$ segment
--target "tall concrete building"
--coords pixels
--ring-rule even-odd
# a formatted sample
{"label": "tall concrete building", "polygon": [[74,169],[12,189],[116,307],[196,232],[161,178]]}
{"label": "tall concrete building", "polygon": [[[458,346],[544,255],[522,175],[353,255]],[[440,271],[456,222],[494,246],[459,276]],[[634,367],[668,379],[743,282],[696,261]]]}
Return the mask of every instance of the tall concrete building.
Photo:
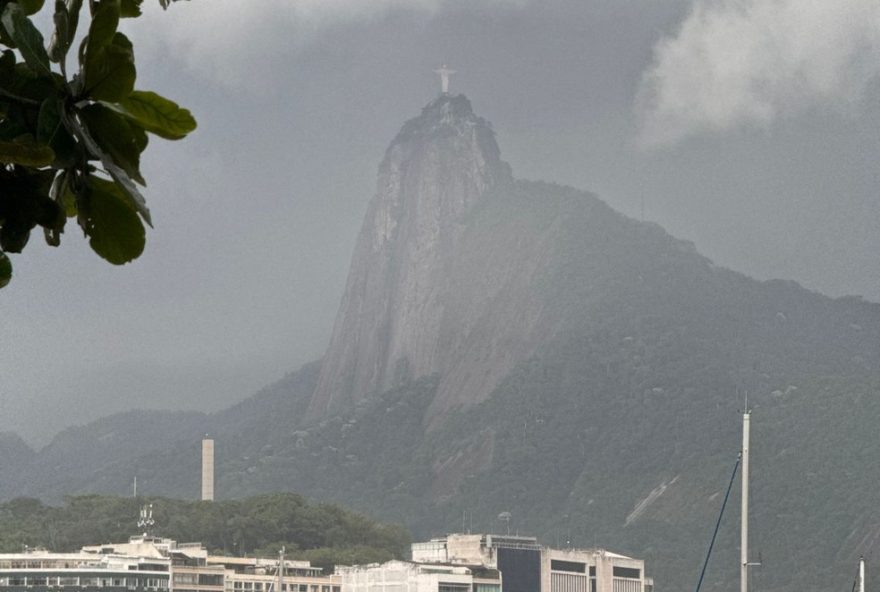
{"label": "tall concrete building", "polygon": [[653,580],[644,575],[644,561],[601,549],[555,549],[541,546],[535,537],[485,534],[451,534],[426,542],[412,544],[412,557],[414,562],[457,565],[481,565],[498,570],[503,580],[503,592],[653,592]]}
{"label": "tall concrete building", "polygon": [[202,476],[201,501],[214,501],[214,440],[206,437],[202,442]]}

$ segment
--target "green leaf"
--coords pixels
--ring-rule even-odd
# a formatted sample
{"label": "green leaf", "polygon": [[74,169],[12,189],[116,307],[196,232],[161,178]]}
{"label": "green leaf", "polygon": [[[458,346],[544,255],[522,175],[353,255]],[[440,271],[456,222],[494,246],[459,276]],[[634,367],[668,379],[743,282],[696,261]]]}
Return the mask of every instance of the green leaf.
{"label": "green leaf", "polygon": [[147,223],[151,224],[150,213],[143,196],[124,170],[114,163],[113,159],[106,153],[101,148],[91,136],[87,129],[75,118],[66,113],[62,113],[63,120],[68,130],[81,141],[88,151],[100,159],[106,171],[112,176],[128,199],[130,204],[143,218]]}
{"label": "green leaf", "polygon": [[85,83],[85,93],[95,100],[118,102],[128,97],[133,90],[136,77],[133,49],[132,45],[126,36],[118,32],[114,34],[112,42],[95,53],[87,54],[86,58]]}
{"label": "green leaf", "polygon": [[15,69],[16,59],[14,51],[7,49],[0,54],[0,84],[8,89],[15,75]]}
{"label": "green leaf", "polygon": [[77,160],[77,144],[63,124],[60,111],[63,107],[62,100],[51,96],[43,102],[40,109],[37,126],[37,142],[50,146],[55,154],[55,160],[52,164],[59,168],[67,168],[75,165]]}
{"label": "green leaf", "polygon": [[88,37],[86,47],[86,53],[94,53],[110,44],[114,35],[117,31],[120,15],[120,6],[118,0],[105,0],[102,2],[98,3],[89,28]]}
{"label": "green leaf", "polygon": [[69,33],[70,21],[70,17],[64,0],[55,0],[55,10],[53,14],[53,19],[55,27],[47,50],[50,60],[56,63],[60,63],[65,57],[70,46],[70,37]]}
{"label": "green leaf", "polygon": [[69,47],[73,42],[78,27],[79,17],[81,11],[83,0],[67,0],[66,3],[68,17],[67,34],[67,46]]}
{"label": "green leaf", "polygon": [[0,288],[5,287],[10,281],[12,277],[12,267],[11,262],[4,252],[0,252]]}
{"label": "green leaf", "polygon": [[50,194],[50,196],[62,209],[66,217],[70,218],[76,216],[78,212],[76,196],[71,187],[68,179],[68,175],[73,173],[61,172],[53,183]]}
{"label": "green leaf", "polygon": [[0,123],[0,141],[12,142],[27,136],[30,132],[26,117],[25,110],[15,104],[9,105],[9,107],[4,117]]}
{"label": "green leaf", "polygon": [[182,108],[174,102],[150,91],[133,91],[127,98],[115,104],[107,105],[135,122],[144,129],[161,137],[172,140],[182,139],[196,128],[197,124],[189,110]]}
{"label": "green leaf", "polygon": [[42,167],[51,165],[55,158],[53,150],[47,145],[38,143],[31,137],[26,137],[15,141],[10,142],[6,141],[0,141],[0,162],[8,164],[17,164],[30,167]]}
{"label": "green leaf", "polygon": [[66,173],[62,171],[53,180],[49,193],[49,198],[54,205],[52,218],[46,220],[43,224],[45,241],[51,246],[60,246],[60,237],[64,230],[68,214],[63,194],[66,183]]}
{"label": "green leaf", "polygon": [[89,195],[88,220],[84,231],[90,238],[90,245],[97,254],[111,263],[121,265],[136,259],[143,251],[146,239],[144,227],[136,212],[129,206],[127,198],[115,183],[91,176],[89,180]]}
{"label": "green leaf", "polygon": [[44,0],[17,0],[18,4],[22,7],[26,15],[31,15],[35,14],[41,10],[44,4]]}
{"label": "green leaf", "polygon": [[5,30],[15,42],[25,61],[33,70],[39,73],[50,73],[49,57],[44,46],[43,37],[26,15],[24,10],[17,2],[7,4],[0,19]]}
{"label": "green leaf", "polygon": [[142,0],[121,0],[120,9],[120,16],[124,18],[132,18],[140,16],[142,14],[141,9]]}
{"label": "green leaf", "polygon": [[92,104],[79,111],[81,119],[86,126],[90,135],[100,147],[105,152],[113,159],[114,163],[124,170],[128,176],[142,185],[147,184],[139,172],[140,155],[147,144],[147,136],[144,130],[130,123],[127,119],[102,104]]}

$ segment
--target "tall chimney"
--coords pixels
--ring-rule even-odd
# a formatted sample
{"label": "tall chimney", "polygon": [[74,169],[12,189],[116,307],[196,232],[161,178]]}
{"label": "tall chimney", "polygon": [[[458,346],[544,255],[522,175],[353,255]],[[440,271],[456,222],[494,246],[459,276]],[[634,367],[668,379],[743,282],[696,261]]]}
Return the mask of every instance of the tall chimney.
{"label": "tall chimney", "polygon": [[202,442],[202,476],[201,501],[214,501],[214,440],[206,437]]}

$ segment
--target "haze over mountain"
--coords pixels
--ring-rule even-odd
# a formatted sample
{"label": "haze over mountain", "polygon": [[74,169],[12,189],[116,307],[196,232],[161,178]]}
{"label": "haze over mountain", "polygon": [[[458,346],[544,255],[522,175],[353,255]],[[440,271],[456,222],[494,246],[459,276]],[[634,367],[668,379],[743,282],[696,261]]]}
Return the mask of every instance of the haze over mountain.
{"label": "haze over mountain", "polygon": [[[36,245],[14,261],[17,279],[0,295],[0,430],[18,430],[30,445],[42,445],[66,427],[134,408],[218,411],[326,351],[355,243],[383,152],[407,115],[430,101],[438,87],[433,70],[445,61],[456,70],[451,89],[465,93],[494,122],[506,159],[521,178],[545,179],[594,191],[613,208],[632,217],[657,222],[675,236],[689,240],[716,263],[760,279],[787,278],[834,297],[855,293],[880,301],[880,181],[876,175],[880,140],[876,0],[843,0],[806,5],[796,0],[629,0],[289,0],[177,2],[166,12],[151,0],[140,23],[126,31],[136,46],[139,80],[192,109],[200,129],[185,142],[153,145],[141,168],[151,182],[146,195],[156,220],[144,255],[133,265],[112,268],[91,253],[82,238],[71,234],[59,250]],[[656,137],[679,140],[648,151],[643,148],[649,121]]]}
{"label": "haze over mountain", "polygon": [[[753,547],[762,551],[765,567],[755,575],[764,590],[794,591],[810,586],[836,589],[850,585],[854,560],[873,551],[880,537],[873,513],[880,501],[876,418],[880,412],[880,305],[850,297],[831,299],[784,280],[759,281],[718,266],[657,225],[627,218],[590,193],[557,184],[520,180],[502,160],[489,123],[474,114],[466,97],[443,95],[402,126],[380,166],[377,187],[361,230],[327,355],[240,404],[212,415],[124,414],[62,433],[49,447],[34,453],[11,436],[0,440],[11,463],[0,468],[0,495],[48,496],[91,491],[126,493],[136,474],[141,492],[190,497],[198,491],[198,439],[207,430],[217,439],[217,493],[221,498],[289,488],[316,499],[339,501],[384,518],[405,521],[417,537],[460,529],[497,530],[496,515],[509,510],[514,530],[542,535],[548,543],[598,544],[644,557],[661,590],[693,585],[739,445],[739,414],[747,390],[753,410]],[[728,515],[705,587],[721,591],[737,576],[737,531]]]}

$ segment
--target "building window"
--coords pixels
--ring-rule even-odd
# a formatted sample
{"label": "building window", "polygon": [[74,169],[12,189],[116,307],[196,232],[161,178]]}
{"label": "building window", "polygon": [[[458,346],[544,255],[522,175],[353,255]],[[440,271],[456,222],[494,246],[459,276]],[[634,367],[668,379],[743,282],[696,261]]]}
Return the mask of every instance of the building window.
{"label": "building window", "polygon": [[577,562],[558,560],[551,560],[551,570],[556,571],[560,571],[576,573],[586,573],[586,564],[581,562]]}
{"label": "building window", "polygon": [[618,566],[613,566],[613,576],[623,578],[639,579],[641,575],[641,570],[637,568],[630,568]]}
{"label": "building window", "polygon": [[198,584],[201,586],[223,586],[223,576],[219,574],[198,574]]}
{"label": "building window", "polygon": [[612,592],[642,592],[641,580],[639,580],[624,578],[613,578],[612,585]]}

